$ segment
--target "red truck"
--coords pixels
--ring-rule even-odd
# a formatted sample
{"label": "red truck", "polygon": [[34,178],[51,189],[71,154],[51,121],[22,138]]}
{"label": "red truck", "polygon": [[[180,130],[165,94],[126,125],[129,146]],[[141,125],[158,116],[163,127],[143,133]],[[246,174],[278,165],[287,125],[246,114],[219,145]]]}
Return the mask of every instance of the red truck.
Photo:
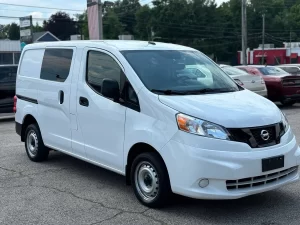
{"label": "red truck", "polygon": [[268,98],[273,101],[279,101],[286,106],[290,106],[294,104],[300,100],[300,76],[295,76],[291,75],[285,71],[280,68],[274,66],[254,65],[250,65],[246,66],[236,66],[239,68],[247,72],[252,75],[261,75],[265,81],[268,91]]}

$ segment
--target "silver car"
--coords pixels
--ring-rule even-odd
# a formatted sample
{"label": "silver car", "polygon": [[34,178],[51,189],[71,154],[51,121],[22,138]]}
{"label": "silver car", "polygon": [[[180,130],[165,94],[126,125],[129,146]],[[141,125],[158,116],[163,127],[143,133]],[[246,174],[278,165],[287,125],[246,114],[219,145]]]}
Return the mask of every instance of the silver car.
{"label": "silver car", "polygon": [[226,73],[231,77],[241,86],[262,96],[267,97],[267,89],[264,81],[262,77],[258,75],[251,75],[247,73],[247,72],[237,68],[231,66],[225,65],[220,65],[220,66],[224,71]]}

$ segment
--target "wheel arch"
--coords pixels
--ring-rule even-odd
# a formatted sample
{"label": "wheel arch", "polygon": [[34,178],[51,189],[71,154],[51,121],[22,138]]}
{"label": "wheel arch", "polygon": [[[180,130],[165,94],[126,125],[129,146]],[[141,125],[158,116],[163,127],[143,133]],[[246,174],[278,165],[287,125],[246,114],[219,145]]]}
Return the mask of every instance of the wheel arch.
{"label": "wheel arch", "polygon": [[[139,143],[134,144],[130,149],[128,153],[127,158],[125,169],[126,183],[127,185],[131,185],[130,174],[132,164],[135,158],[139,155],[143,153],[150,152],[157,154],[162,160],[167,169],[166,164],[163,158],[159,152],[152,146],[149,144],[143,142],[139,142]],[[168,168],[167,171],[168,173]],[[169,174],[168,175],[169,177]]]}
{"label": "wheel arch", "polygon": [[28,114],[24,117],[21,130],[21,141],[24,142],[25,140],[25,132],[27,127],[31,124],[37,124],[39,127],[39,125],[36,119],[33,115],[29,114]]}

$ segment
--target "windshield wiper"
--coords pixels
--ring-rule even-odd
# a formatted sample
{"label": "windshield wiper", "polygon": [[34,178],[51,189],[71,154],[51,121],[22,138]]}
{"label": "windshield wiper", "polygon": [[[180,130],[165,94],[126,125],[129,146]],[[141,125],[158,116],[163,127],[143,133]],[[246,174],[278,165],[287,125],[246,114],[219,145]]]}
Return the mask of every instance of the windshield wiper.
{"label": "windshield wiper", "polygon": [[238,91],[234,88],[225,88],[213,89],[209,88],[205,88],[203,89],[188,91],[189,94],[198,94],[213,93],[220,93],[233,92]]}
{"label": "windshield wiper", "polygon": [[193,90],[180,91],[176,90],[160,90],[152,89],[151,91],[155,93],[161,93],[167,95],[193,95],[197,94],[214,93],[220,93],[233,92],[238,91],[234,88],[220,88],[218,89],[204,88],[205,89]]}
{"label": "windshield wiper", "polygon": [[161,93],[167,95],[186,95],[187,93],[183,91],[171,90],[162,90],[152,89],[151,92],[157,93]]}

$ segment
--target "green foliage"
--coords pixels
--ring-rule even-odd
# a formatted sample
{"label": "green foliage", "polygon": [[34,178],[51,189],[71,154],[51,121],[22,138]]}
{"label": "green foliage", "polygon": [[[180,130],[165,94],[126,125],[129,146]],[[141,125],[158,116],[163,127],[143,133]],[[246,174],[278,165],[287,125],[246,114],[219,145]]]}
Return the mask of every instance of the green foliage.
{"label": "green foliage", "polygon": [[54,14],[47,20],[49,21],[44,21],[43,25],[45,30],[49,31],[61,40],[69,40],[71,35],[76,34],[78,34],[78,26],[77,22],[70,18],[69,14],[68,14],[64,12],[58,12]]}
{"label": "green foliage", "polygon": [[[152,4],[141,6],[138,0],[118,0],[114,2],[104,2],[103,9],[104,37],[109,39],[113,39],[117,38],[119,34],[130,34],[134,35],[135,39],[160,41],[186,45],[198,49],[216,59],[234,64],[237,56],[237,51],[241,49],[241,0],[230,0],[218,6],[214,0],[153,0]],[[282,47],[284,41],[289,41],[291,32],[292,41],[300,41],[300,0],[247,0],[247,9],[248,48],[256,48],[261,43],[262,37],[262,14],[265,14],[266,24],[266,43],[273,43],[278,47]]]}
{"label": "green foliage", "polygon": [[14,23],[10,24],[8,32],[8,38],[11,40],[20,40],[20,29],[19,25],[15,24],[17,23]]}

